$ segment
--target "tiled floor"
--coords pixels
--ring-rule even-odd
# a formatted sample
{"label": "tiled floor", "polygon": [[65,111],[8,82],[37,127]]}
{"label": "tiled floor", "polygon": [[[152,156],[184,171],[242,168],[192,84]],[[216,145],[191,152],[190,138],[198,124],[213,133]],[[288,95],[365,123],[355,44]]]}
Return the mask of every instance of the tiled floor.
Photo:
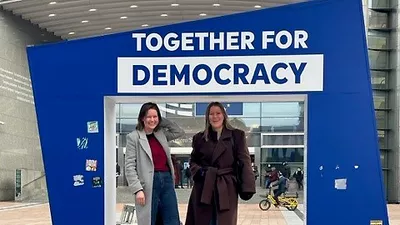
{"label": "tiled floor", "polygon": [[[0,202],[0,225],[51,225],[51,222],[48,204],[25,205],[17,203],[4,202]],[[254,204],[240,204],[239,206],[238,225],[298,225],[299,219],[295,218],[292,212],[288,213],[285,209],[279,210],[273,210],[265,212],[258,209],[258,205]],[[391,225],[400,225],[400,205],[388,205]],[[185,215],[187,204],[180,204],[179,206],[182,221],[184,221],[186,215]],[[123,205],[118,203],[117,211],[121,210]],[[300,211],[301,207],[299,207]]]}

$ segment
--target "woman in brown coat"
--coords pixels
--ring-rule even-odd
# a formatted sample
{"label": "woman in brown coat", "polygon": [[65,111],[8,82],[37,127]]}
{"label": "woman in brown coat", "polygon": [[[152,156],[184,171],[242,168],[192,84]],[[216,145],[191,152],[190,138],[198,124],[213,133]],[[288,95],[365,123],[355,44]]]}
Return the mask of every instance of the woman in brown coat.
{"label": "woman in brown coat", "polygon": [[[251,161],[245,139],[245,134],[242,130],[234,129],[229,123],[227,114],[222,104],[217,102],[211,102],[207,108],[205,116],[206,125],[204,131],[194,135],[192,145],[193,149],[191,154],[190,165],[191,173],[193,176],[194,184],[188,206],[188,208],[185,225],[237,225],[238,193],[243,200],[248,200],[255,194],[255,181],[253,172],[251,166]],[[241,182],[238,182],[236,178],[236,161],[242,165],[239,173]]]}

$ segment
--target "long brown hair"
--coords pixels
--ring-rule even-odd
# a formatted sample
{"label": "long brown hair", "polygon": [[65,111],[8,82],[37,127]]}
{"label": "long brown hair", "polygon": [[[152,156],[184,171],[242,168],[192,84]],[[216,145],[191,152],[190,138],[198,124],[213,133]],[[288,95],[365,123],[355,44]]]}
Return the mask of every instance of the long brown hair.
{"label": "long brown hair", "polygon": [[205,117],[205,123],[204,136],[203,136],[207,142],[209,138],[209,130],[211,127],[209,116],[211,108],[215,106],[220,108],[222,113],[224,117],[223,124],[223,128],[230,129],[228,130],[233,130],[234,128],[229,122],[228,116],[224,107],[220,102],[211,102],[208,106],[206,110]]}
{"label": "long brown hair", "polygon": [[137,125],[136,126],[136,130],[140,130],[140,131],[144,129],[144,124],[143,120],[147,114],[147,112],[151,109],[153,109],[157,111],[158,119],[158,124],[155,128],[154,131],[156,131],[159,129],[159,125],[161,123],[161,119],[162,120],[160,111],[156,103],[148,102],[144,104],[141,107],[138,117]]}

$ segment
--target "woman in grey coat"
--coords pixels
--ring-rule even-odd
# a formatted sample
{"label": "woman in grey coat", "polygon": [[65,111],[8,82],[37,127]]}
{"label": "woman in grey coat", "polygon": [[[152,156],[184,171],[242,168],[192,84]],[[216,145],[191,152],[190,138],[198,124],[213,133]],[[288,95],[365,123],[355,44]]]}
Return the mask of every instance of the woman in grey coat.
{"label": "woman in grey coat", "polygon": [[176,124],[166,119],[161,117],[160,111],[157,105],[153,103],[146,103],[142,105],[138,118],[138,122],[136,130],[127,135],[127,141],[125,162],[126,168],[126,176],[128,183],[136,197],[135,203],[136,207],[138,222],[139,225],[156,225],[157,214],[160,213],[164,225],[179,225],[180,223],[176,193],[174,187],[174,167],[171,158],[170,148],[167,143],[184,135],[184,131]]}

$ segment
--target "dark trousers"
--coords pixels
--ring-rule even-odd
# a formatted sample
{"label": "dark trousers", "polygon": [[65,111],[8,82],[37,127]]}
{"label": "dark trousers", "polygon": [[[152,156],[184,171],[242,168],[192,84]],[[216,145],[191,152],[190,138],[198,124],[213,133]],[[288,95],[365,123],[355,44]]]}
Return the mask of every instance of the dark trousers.
{"label": "dark trousers", "polygon": [[180,223],[178,208],[176,193],[175,192],[173,180],[170,172],[155,172],[154,175],[152,194],[152,199],[151,224],[155,225],[157,220],[157,215],[161,216],[162,224],[165,225],[179,225]]}
{"label": "dark trousers", "polygon": [[302,181],[298,180],[296,180],[298,185],[298,189],[301,190],[303,189],[303,185]]}
{"label": "dark trousers", "polygon": [[274,198],[277,204],[279,205],[280,204],[279,200],[279,196],[285,192],[278,189],[277,189],[275,190],[274,191]]}

